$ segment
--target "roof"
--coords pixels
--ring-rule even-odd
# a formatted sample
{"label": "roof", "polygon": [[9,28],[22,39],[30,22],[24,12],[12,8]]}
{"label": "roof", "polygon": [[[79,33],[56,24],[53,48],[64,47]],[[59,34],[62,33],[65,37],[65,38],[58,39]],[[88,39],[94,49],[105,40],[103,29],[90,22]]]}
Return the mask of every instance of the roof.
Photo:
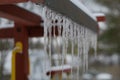
{"label": "roof", "polygon": [[60,13],[65,16],[69,18],[73,21],[90,29],[95,32],[97,32],[98,28],[97,26],[98,26],[97,22],[94,17],[86,7],[78,0],[45,0],[44,5],[46,5],[51,9],[59,13]]}

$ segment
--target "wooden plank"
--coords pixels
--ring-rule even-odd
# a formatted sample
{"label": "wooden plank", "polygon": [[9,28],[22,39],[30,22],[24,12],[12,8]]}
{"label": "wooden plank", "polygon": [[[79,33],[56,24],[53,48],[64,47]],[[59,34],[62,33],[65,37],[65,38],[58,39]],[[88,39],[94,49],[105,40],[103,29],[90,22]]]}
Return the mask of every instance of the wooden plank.
{"label": "wooden plank", "polygon": [[[29,37],[43,37],[44,35],[44,28],[39,26],[37,27],[29,27],[27,28]],[[55,35],[58,36],[58,29],[56,25],[55,31]],[[54,29],[52,27],[52,32],[51,33],[53,37],[54,35]]]}
{"label": "wooden plank", "polygon": [[96,17],[98,22],[105,22],[105,17],[103,16],[98,16]]}
{"label": "wooden plank", "polygon": [[[35,37],[43,37],[44,35],[44,28],[40,26],[33,26],[35,27],[31,26],[32,27],[28,26],[30,27],[26,27],[27,32],[29,37],[32,37],[30,38]],[[4,29],[0,29],[0,39],[10,38],[14,38],[15,33],[13,32],[15,31],[14,28],[2,28]],[[58,35],[58,29],[56,26],[55,30],[56,32],[55,33],[57,37]],[[54,35],[54,31],[52,27],[52,37]],[[18,29],[17,27],[18,31],[20,31],[19,27]]]}
{"label": "wooden plank", "polygon": [[20,23],[18,24],[31,25],[29,26],[35,25],[39,25],[42,21],[41,17],[29,11],[15,5],[0,5],[0,17],[3,17],[14,21]]}
{"label": "wooden plank", "polygon": [[25,2],[32,1],[32,2],[36,2],[39,3],[37,2],[42,3],[45,1],[43,0],[0,0],[0,5],[8,4],[12,4]]}
{"label": "wooden plank", "polygon": [[26,2],[30,0],[0,0],[0,5],[6,4],[10,4],[22,2]]}
{"label": "wooden plank", "polygon": [[40,3],[44,4],[45,0],[29,0],[35,3]]}
{"label": "wooden plank", "polygon": [[3,28],[1,29],[0,30],[0,39],[11,38],[13,38],[14,31],[13,28]]}

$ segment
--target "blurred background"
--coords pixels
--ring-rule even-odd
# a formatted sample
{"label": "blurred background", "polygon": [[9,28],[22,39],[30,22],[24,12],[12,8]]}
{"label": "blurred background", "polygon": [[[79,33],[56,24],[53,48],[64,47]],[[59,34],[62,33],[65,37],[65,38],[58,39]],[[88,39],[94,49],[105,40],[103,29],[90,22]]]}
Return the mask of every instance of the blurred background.
{"label": "blurred background", "polygon": [[[90,71],[94,71],[94,69],[96,73],[99,72],[97,73],[101,73],[103,74],[107,76],[106,73],[111,75],[112,76],[112,80],[120,80],[120,51],[120,22],[120,0],[113,0],[115,1],[111,0],[82,0],[91,11],[96,12],[101,12],[105,14],[106,18],[106,19],[105,23],[99,23],[100,25],[100,31],[98,35],[98,49],[97,53],[98,53],[96,60],[92,55],[88,58],[90,59],[89,65],[89,69]],[[104,77],[102,74],[101,78],[102,76]],[[106,78],[105,80],[107,80]]]}
{"label": "blurred background", "polygon": [[[106,17],[106,21],[104,22],[99,22],[100,28],[98,36],[98,44],[97,57],[94,57],[93,51],[92,49],[89,53],[89,68],[87,72],[82,75],[81,74],[81,79],[86,80],[120,80],[120,0],[80,0],[91,12],[96,13],[104,13]],[[29,43],[30,47],[29,47],[31,66],[31,70],[33,75],[34,75],[33,80],[48,80],[48,78],[46,78],[38,77],[42,71],[42,70],[44,67],[43,65],[44,61],[40,62],[42,58],[47,58],[47,54],[41,54],[45,52],[43,52],[44,45],[43,42],[44,42],[43,38],[38,38],[40,39],[32,38],[34,39],[29,39]],[[11,68],[11,61],[10,63],[11,57],[11,51],[13,48],[13,40],[11,39],[9,40],[0,40],[0,80],[10,80]],[[37,14],[39,14],[41,13],[39,5],[34,4],[30,2],[22,4],[17,4],[20,6]],[[0,28],[8,27],[5,25],[13,25],[13,22],[9,20],[3,19],[5,18],[0,18]],[[60,53],[60,50],[57,50],[61,47],[60,43],[62,42],[57,42],[57,40],[53,40],[52,45],[53,43],[54,48],[52,51],[55,53]],[[49,61],[46,60],[47,65],[49,65]],[[45,77],[47,77],[48,76],[42,75]],[[41,69],[41,71],[39,70],[37,69]],[[54,61],[54,57],[53,56],[53,59]],[[67,56],[70,57],[70,55]],[[56,62],[52,63],[55,64],[55,63]],[[35,71],[40,71],[38,72]],[[53,55],[55,56],[57,55]],[[68,59],[70,59],[69,57]],[[59,45],[56,45],[57,44]],[[57,62],[56,63],[57,65]]]}

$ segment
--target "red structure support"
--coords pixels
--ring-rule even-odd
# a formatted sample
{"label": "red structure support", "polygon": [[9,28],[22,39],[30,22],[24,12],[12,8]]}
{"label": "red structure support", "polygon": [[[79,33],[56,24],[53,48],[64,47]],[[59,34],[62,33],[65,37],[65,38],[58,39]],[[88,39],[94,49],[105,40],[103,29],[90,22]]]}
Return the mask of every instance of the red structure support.
{"label": "red structure support", "polygon": [[[13,79],[18,80],[28,80],[29,70],[29,63],[28,48],[29,48],[28,45],[28,38],[31,37],[42,37],[44,32],[43,33],[44,29],[42,26],[39,25],[43,22],[40,16],[37,15],[26,10],[15,5],[0,5],[0,17],[2,17],[13,20],[15,23],[13,27],[9,28],[4,28],[0,29],[0,39],[14,38],[15,45],[17,42],[21,42],[23,46],[23,50],[22,53],[19,53],[15,54],[15,75],[12,77],[16,77],[11,79],[15,80]],[[56,25],[56,29],[55,32],[57,36],[58,34],[58,30]],[[20,13],[22,14],[19,14]],[[52,33],[53,35],[53,32]]]}
{"label": "red structure support", "polygon": [[[23,48],[22,53],[19,53],[15,54],[15,70],[12,70],[16,73],[14,74],[13,72],[13,77],[15,77],[10,79],[15,80],[28,80],[29,70],[29,64],[28,47],[28,38],[31,37],[35,37],[36,35],[40,37],[41,36],[43,36],[43,27],[40,26],[40,24],[42,21],[41,17],[33,13],[26,10],[15,5],[11,5],[12,4],[8,5],[0,5],[0,17],[3,17],[14,21],[15,25],[14,23],[15,26],[11,28],[6,28],[0,29],[0,39],[6,38],[4,39],[10,38],[14,38],[15,45],[17,42],[21,42],[23,46]],[[7,0],[9,4],[9,1],[14,1],[16,0]],[[19,0],[17,1],[21,1],[23,0]],[[6,2],[4,1],[3,1],[1,2]],[[41,35],[38,35],[39,34]]]}
{"label": "red structure support", "polygon": [[18,24],[22,24],[32,26],[39,25],[42,21],[41,17],[36,14],[33,13],[22,8],[15,5],[10,5],[12,4],[8,5],[0,5],[0,17],[3,17],[14,21],[20,23]]}
{"label": "red structure support", "polygon": [[0,0],[0,3],[1,5],[8,4],[18,3],[31,1],[34,2],[38,2],[36,3],[40,2],[38,3],[44,3],[44,0]]}
{"label": "red structure support", "polygon": [[13,28],[2,28],[4,29],[0,29],[0,39],[14,38],[13,37],[14,32]]}
{"label": "red structure support", "polygon": [[20,53],[16,54],[16,63],[15,64],[16,68],[15,72],[16,70],[16,76],[15,74],[16,78],[15,80],[28,80],[29,70],[29,65],[28,50],[28,33],[25,27],[25,25],[22,25],[18,23],[15,23],[15,27],[14,30],[15,28],[14,33],[14,42],[16,43],[17,42],[21,42],[23,45],[23,50],[21,54]]}
{"label": "red structure support", "polygon": [[105,22],[105,16],[98,16],[96,17],[98,22]]}
{"label": "red structure support", "polygon": [[[44,28],[41,26],[33,26],[35,27],[31,26],[26,26],[24,25],[25,28],[28,34],[28,35],[30,38],[35,37],[42,37],[44,34]],[[15,27],[12,28],[6,28],[0,29],[0,39],[4,39],[3,38],[5,39],[10,38],[14,38],[15,31],[14,33],[15,28],[14,30]],[[57,37],[58,34],[58,29],[57,26],[55,31],[57,31],[55,33]],[[53,28],[52,31],[52,35],[54,35],[53,32]]]}

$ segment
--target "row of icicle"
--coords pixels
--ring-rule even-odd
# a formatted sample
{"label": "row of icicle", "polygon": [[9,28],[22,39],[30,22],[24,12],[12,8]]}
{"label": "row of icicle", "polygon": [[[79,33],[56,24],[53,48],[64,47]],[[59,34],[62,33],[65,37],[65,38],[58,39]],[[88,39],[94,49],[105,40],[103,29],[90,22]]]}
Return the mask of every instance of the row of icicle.
{"label": "row of icicle", "polygon": [[[79,80],[79,78],[80,72],[79,74],[80,66],[83,70],[84,73],[88,68],[88,55],[90,48],[93,48],[94,50],[95,55],[96,55],[97,41],[97,34],[88,29],[83,25],[80,25],[76,23],[70,19],[46,7],[42,7],[42,12],[43,12],[42,16],[44,21],[43,27],[44,25],[44,50],[47,54],[48,53],[50,61],[52,58],[52,54],[51,52],[52,48],[51,46],[52,38],[61,37],[62,43],[62,54],[61,52],[62,58],[62,64],[60,65],[64,65],[64,61],[66,54],[67,54],[69,45],[71,45],[71,53],[70,53],[72,56],[72,63],[73,61],[73,56],[76,55],[77,55],[78,60],[79,60],[77,65],[76,66],[74,65],[69,65],[73,68],[74,66],[77,70],[77,80]],[[74,79],[73,70],[71,70],[71,79]],[[55,29],[56,31],[55,27],[57,26],[58,35],[56,37],[55,31],[56,33]],[[75,46],[77,46],[77,54],[75,54]],[[52,65],[50,62],[50,66],[52,67]],[[52,32],[53,30],[53,34],[52,36]],[[81,62],[81,63],[79,62],[80,60]]]}

